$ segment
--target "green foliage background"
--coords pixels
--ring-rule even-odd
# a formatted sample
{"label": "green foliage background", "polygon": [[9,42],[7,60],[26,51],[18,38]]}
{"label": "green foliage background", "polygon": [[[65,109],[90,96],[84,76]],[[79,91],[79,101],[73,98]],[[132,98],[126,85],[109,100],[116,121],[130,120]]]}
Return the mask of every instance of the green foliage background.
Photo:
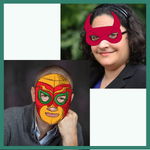
{"label": "green foliage background", "polygon": [[[84,20],[85,20],[88,13],[94,9],[97,5],[98,4],[62,4],[61,7],[61,59],[75,60],[82,59],[83,57],[82,52],[80,49],[80,34],[83,28]],[[146,13],[146,8],[145,4],[129,4],[129,5],[136,13],[143,22],[145,25]]]}

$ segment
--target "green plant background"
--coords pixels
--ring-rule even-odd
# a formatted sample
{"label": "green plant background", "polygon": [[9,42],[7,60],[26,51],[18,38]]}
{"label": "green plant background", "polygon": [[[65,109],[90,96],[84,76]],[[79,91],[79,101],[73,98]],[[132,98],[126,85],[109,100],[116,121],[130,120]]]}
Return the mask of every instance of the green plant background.
{"label": "green plant background", "polygon": [[[62,4],[61,7],[61,59],[74,60],[76,60],[83,59],[83,55],[80,46],[80,34],[83,28],[84,20],[85,20],[87,15],[91,10],[97,6],[97,4]],[[144,24],[147,24],[145,23],[146,15],[146,5],[144,4],[129,4],[129,5],[135,12],[139,17]]]}

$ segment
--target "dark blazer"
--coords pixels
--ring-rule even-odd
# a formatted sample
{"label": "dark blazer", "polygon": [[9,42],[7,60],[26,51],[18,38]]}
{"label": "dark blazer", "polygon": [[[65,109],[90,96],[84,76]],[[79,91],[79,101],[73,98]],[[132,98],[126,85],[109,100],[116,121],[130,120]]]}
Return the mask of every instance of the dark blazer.
{"label": "dark blazer", "polygon": [[[105,88],[146,88],[146,69],[145,65],[130,65],[128,64],[118,76]],[[95,83],[93,81],[93,83],[92,87]],[[97,81],[95,81],[96,83],[98,80],[97,78]],[[100,78],[99,79],[100,81]]]}

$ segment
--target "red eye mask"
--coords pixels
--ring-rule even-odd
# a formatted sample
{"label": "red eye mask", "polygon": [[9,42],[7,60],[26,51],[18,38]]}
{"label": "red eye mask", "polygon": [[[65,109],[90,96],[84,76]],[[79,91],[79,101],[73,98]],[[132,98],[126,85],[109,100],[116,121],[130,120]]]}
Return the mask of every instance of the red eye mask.
{"label": "red eye mask", "polygon": [[[90,20],[91,14],[87,17],[86,22],[85,20],[84,28],[86,32],[86,40],[87,44],[91,45],[92,46],[98,45],[102,40],[106,40],[112,43],[118,43],[122,38],[122,34],[124,33],[121,33],[120,26],[120,21],[116,14],[113,12],[112,11],[112,15],[114,19],[114,22],[112,26],[100,27],[93,28],[90,24]],[[110,35],[115,33],[116,34],[118,35],[114,38],[111,38]],[[92,36],[94,36],[97,38],[93,40],[92,40]]]}

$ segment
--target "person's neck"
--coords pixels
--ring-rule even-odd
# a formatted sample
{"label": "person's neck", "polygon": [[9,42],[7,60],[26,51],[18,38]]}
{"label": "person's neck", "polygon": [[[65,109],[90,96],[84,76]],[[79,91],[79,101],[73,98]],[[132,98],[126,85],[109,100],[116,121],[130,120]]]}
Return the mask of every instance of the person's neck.
{"label": "person's neck", "polygon": [[102,80],[101,88],[105,88],[107,86],[119,75],[121,71],[125,68],[126,64],[124,64],[119,67],[117,67],[113,69],[105,68],[105,71],[104,76]]}
{"label": "person's neck", "polygon": [[36,110],[35,112],[37,125],[40,131],[40,135],[39,139],[42,139],[46,134],[46,133],[54,127],[53,125],[50,125],[43,121],[42,121],[37,112]]}

